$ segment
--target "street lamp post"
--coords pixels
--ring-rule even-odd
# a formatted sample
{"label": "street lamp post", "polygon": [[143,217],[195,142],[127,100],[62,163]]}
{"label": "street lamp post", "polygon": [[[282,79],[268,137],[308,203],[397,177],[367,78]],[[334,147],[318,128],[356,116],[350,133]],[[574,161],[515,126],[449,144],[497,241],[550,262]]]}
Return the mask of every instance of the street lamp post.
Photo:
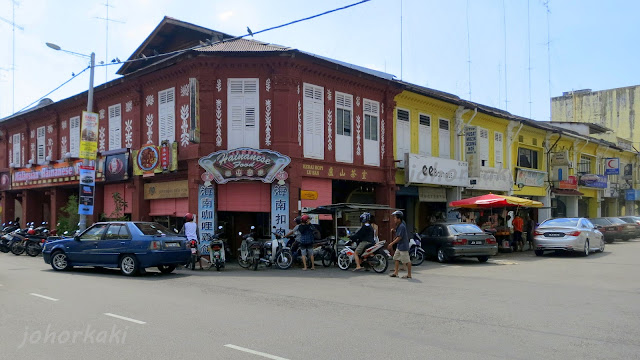
{"label": "street lamp post", "polygon": [[[46,42],[46,44],[48,47],[58,51],[62,51],[68,53],[78,56],[90,58],[90,80],[88,92],[87,112],[91,113],[93,109],[94,85],[95,54],[93,51],[90,55],[88,55],[74,52],[62,49],[61,47],[55,44]],[[87,215],[79,214],[79,223],[78,225],[81,232],[86,229],[87,219]],[[88,159],[83,159],[83,166],[89,166],[90,164]]]}

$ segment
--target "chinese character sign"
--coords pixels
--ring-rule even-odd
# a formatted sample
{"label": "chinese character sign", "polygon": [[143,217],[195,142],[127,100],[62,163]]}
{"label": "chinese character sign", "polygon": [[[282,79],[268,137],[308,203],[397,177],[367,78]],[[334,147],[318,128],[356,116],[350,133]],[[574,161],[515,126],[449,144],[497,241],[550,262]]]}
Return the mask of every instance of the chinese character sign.
{"label": "chinese character sign", "polygon": [[209,244],[215,234],[216,229],[215,224],[215,210],[214,203],[215,205],[214,191],[213,187],[206,187],[200,184],[198,194],[198,212],[197,217],[200,236],[200,250],[202,255],[209,255]]}
{"label": "chinese character sign", "polygon": [[272,184],[271,209],[271,227],[275,226],[275,232],[282,235],[286,234],[289,230],[289,187],[287,183],[282,185],[275,183]]}

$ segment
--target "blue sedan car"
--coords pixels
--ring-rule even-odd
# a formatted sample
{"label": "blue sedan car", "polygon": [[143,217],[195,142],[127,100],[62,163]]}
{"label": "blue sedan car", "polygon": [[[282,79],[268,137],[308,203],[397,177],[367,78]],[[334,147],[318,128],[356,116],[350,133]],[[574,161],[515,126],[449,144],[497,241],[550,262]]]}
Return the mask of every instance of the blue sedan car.
{"label": "blue sedan car", "polygon": [[179,265],[185,264],[190,260],[191,252],[186,245],[186,238],[178,235],[158,223],[148,222],[99,222],[74,237],[47,242],[43,250],[44,263],[50,264],[54,270],[61,271],[70,269],[74,266],[91,266],[115,268],[119,268],[124,275],[130,276],[135,275],[146,268],[157,267],[163,273],[170,273]]}

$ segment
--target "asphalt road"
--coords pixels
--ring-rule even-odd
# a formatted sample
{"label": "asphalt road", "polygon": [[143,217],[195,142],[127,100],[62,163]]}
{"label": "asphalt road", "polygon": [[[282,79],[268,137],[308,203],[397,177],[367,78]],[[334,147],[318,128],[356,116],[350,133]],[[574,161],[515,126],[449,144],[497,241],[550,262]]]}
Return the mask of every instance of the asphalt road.
{"label": "asphalt road", "polygon": [[319,267],[316,271],[261,269],[255,272],[233,266],[221,272],[179,270],[169,275],[151,272],[137,278],[126,278],[114,270],[78,269],[64,273],[55,272],[39,258],[0,253],[0,359],[7,359],[261,359],[640,359],[640,240],[607,244],[605,253],[585,257],[553,254],[540,258],[529,252],[499,255],[485,264],[465,260],[444,266],[429,260],[414,269],[414,280],[403,280],[373,273],[356,273]]}

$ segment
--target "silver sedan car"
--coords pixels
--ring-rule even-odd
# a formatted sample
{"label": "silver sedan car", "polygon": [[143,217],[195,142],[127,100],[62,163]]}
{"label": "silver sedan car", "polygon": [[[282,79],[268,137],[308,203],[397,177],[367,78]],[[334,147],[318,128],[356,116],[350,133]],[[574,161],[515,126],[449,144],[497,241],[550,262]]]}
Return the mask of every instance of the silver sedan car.
{"label": "silver sedan car", "polygon": [[605,247],[605,243],[603,235],[587,218],[557,218],[544,221],[534,232],[534,247],[536,256],[542,256],[545,250],[559,250],[580,252],[583,256],[587,256],[593,251],[603,252]]}

